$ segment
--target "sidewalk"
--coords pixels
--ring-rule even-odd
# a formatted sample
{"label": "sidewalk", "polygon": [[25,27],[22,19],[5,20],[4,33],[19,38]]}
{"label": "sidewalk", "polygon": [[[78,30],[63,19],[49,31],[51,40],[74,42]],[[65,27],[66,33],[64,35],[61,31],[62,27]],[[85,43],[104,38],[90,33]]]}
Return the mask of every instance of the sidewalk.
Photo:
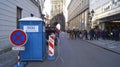
{"label": "sidewalk", "polygon": [[10,51],[5,53],[4,53],[0,55],[0,67],[13,67],[11,66],[17,62],[17,51]]}
{"label": "sidewalk", "polygon": [[0,44],[0,55],[9,51],[11,51],[12,45],[10,44]]}
{"label": "sidewalk", "polygon": [[7,41],[6,43],[5,41],[1,43],[0,46],[0,67],[12,67],[13,64],[17,62],[17,52],[16,51],[12,51],[11,49],[13,46],[12,45],[7,43]]}
{"label": "sidewalk", "polygon": [[107,40],[100,39],[98,40],[84,40],[86,41],[93,44],[94,45],[98,46],[102,48],[106,49],[115,53],[120,54],[120,41]]}

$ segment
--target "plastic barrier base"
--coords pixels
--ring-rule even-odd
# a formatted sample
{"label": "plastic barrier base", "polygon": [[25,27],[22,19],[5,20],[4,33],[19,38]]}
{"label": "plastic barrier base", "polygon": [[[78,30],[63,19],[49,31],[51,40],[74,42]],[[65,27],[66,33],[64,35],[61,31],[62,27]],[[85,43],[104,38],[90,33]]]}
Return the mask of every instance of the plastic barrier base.
{"label": "plastic barrier base", "polygon": [[48,56],[48,60],[55,60],[55,56]]}
{"label": "plastic barrier base", "polygon": [[26,67],[24,66],[28,63],[26,62],[20,62],[19,66],[17,62],[13,67]]}

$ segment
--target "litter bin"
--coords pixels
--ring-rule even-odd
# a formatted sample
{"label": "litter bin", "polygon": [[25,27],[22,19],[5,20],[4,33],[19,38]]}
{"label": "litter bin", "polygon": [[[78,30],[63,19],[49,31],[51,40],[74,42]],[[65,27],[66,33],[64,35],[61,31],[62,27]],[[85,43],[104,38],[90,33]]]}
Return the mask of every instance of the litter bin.
{"label": "litter bin", "polygon": [[18,21],[19,27],[19,29],[21,29],[26,32],[28,39],[25,45],[23,46],[25,46],[25,50],[24,51],[20,51],[20,61],[43,61],[46,55],[46,38],[45,25],[44,21],[42,19],[34,17],[26,17],[28,18],[23,18]]}

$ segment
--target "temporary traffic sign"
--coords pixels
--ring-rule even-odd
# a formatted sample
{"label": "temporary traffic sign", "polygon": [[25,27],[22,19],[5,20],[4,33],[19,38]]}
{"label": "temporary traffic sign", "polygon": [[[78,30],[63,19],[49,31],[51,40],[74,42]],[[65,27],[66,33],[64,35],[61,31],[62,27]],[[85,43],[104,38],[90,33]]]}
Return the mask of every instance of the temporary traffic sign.
{"label": "temporary traffic sign", "polygon": [[17,29],[13,31],[12,31],[10,35],[10,39],[11,43],[15,46],[19,46],[17,47],[22,46],[26,43],[27,40],[27,36],[26,33],[22,30],[21,29]]}

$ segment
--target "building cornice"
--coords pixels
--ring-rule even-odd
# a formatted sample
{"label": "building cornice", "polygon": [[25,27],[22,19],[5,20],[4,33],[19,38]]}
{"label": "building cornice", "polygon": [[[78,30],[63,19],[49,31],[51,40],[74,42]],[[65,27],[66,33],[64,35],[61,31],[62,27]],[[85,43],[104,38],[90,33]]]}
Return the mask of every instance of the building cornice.
{"label": "building cornice", "polygon": [[39,5],[38,0],[29,0],[38,7]]}
{"label": "building cornice", "polygon": [[70,6],[71,5],[73,0],[71,0],[67,8],[68,10]]}

